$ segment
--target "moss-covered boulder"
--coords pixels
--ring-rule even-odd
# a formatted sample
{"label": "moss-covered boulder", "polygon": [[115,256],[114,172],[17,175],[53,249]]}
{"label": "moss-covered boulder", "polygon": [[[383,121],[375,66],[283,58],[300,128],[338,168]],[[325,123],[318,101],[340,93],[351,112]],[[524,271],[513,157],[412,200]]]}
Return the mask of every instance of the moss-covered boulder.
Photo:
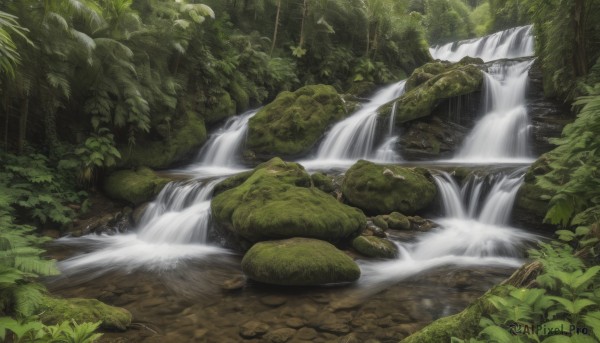
{"label": "moss-covered boulder", "polygon": [[104,183],[104,191],[109,197],[115,200],[122,200],[137,205],[152,200],[170,180],[161,177],[156,174],[149,168],[142,167],[135,170],[122,170],[114,172],[107,177]]}
{"label": "moss-covered boulder", "polygon": [[381,258],[392,259],[397,257],[399,253],[397,248],[395,244],[390,241],[386,239],[373,236],[360,236],[355,238],[352,242],[352,247],[357,251],[363,255],[370,257],[377,258]]}
{"label": "moss-covered boulder", "polygon": [[429,116],[433,110],[442,100],[451,98],[476,92],[480,90],[483,80],[483,73],[479,66],[471,64],[464,65],[458,64],[449,65],[445,71],[435,74],[437,72],[447,64],[443,62],[434,62],[429,66],[425,65],[421,71],[415,71],[416,74],[407,80],[406,92],[398,99],[382,106],[378,110],[380,116],[389,117],[392,112],[393,103],[397,102],[395,113],[396,117],[395,121],[397,125],[416,119]]}
{"label": "moss-covered boulder", "polygon": [[[536,177],[543,175],[551,171],[551,169],[549,165],[550,161],[546,153],[537,159],[529,168],[525,176],[524,181],[519,190],[516,197],[513,216],[518,223],[531,227],[540,227],[543,220],[549,207],[549,200],[554,194],[536,184]],[[552,228],[553,232],[556,229]]]}
{"label": "moss-covered boulder", "polygon": [[386,165],[379,165],[361,159],[348,170],[342,188],[343,194],[350,204],[358,207],[371,214],[383,214],[397,211],[403,213],[412,214],[426,207],[434,200],[436,193],[436,187],[425,169]]}
{"label": "moss-covered boulder", "polygon": [[398,212],[392,212],[390,215],[385,217],[389,228],[391,229],[400,230],[408,230],[411,228],[411,224],[409,218]]}
{"label": "moss-covered boulder", "polygon": [[387,230],[389,227],[387,222],[384,216],[380,215],[379,216],[373,217],[372,220],[373,224],[380,228],[384,230]]}
{"label": "moss-covered boulder", "polygon": [[249,278],[260,282],[277,285],[300,286],[318,285],[354,281],[360,277],[360,270],[357,264],[351,258],[331,244],[320,240],[304,238],[292,238],[290,239],[257,243],[246,253],[241,263],[242,269]]}
{"label": "moss-covered boulder", "polygon": [[306,153],[314,146],[330,125],[343,118],[346,114],[345,108],[342,99],[332,86],[322,85],[313,85],[303,87],[294,92],[281,92],[275,100],[261,109],[249,122],[249,128],[247,142],[247,147],[258,155],[267,156],[296,156]]}
{"label": "moss-covered boulder", "polygon": [[133,147],[127,146],[123,146],[119,149],[122,157],[118,163],[118,167],[125,168],[144,166],[156,169],[165,169],[176,163],[181,162],[197,152],[200,147],[206,141],[207,135],[205,124],[203,120],[199,115],[192,111],[186,111],[185,114],[173,120],[167,131],[168,135],[165,137],[160,136],[156,137],[149,136],[140,138]]}
{"label": "moss-covered boulder", "polygon": [[224,92],[217,96],[209,103],[207,107],[199,111],[207,124],[213,124],[223,120],[236,114],[236,102],[233,100],[228,92]]}
{"label": "moss-covered boulder", "polygon": [[310,237],[335,242],[353,236],[366,225],[366,218],[360,210],[340,203],[333,197],[316,188],[311,186],[311,178],[301,165],[275,158],[254,168],[251,173],[236,177],[233,181],[223,181],[229,186],[238,185],[221,192],[212,199],[211,206],[213,217],[219,226],[252,242],[270,239],[278,239],[294,237]]}
{"label": "moss-covered boulder", "polygon": [[335,189],[332,178],[325,174],[320,172],[316,172],[311,175],[311,179],[314,187],[318,188],[324,192],[329,193],[333,192]]}
{"label": "moss-covered boulder", "polygon": [[131,313],[125,309],[117,307],[110,306],[95,299],[72,298],[66,299],[48,297],[44,297],[43,301],[38,309],[41,321],[48,325],[54,325],[67,320],[73,320],[78,323],[91,322],[101,322],[100,326],[105,329],[114,330],[126,330],[131,323],[132,317]]}

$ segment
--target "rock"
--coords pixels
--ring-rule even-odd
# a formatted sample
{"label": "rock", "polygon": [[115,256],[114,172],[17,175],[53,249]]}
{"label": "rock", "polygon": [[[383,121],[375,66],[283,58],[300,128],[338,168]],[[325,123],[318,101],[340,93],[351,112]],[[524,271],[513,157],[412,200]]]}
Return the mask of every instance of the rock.
{"label": "rock", "polygon": [[315,329],[305,327],[298,330],[298,331],[295,337],[297,339],[310,341],[314,339],[318,336],[318,334]]}
{"label": "rock", "polygon": [[466,65],[454,64],[448,64],[441,62],[432,62],[432,66],[424,66],[421,68],[430,68],[420,74],[417,70],[407,81],[406,91],[400,98],[382,106],[378,110],[379,116],[388,117],[392,114],[392,108],[395,101],[397,105],[395,112],[395,121],[396,125],[400,125],[406,122],[416,119],[429,116],[441,100],[447,99],[480,91],[483,80],[483,73],[480,67],[470,64]]}
{"label": "rock", "polygon": [[549,198],[555,194],[546,191],[536,184],[536,177],[548,173],[551,169],[549,165],[550,161],[547,155],[542,155],[531,165],[526,173],[523,183],[519,189],[515,201],[514,212],[513,217],[516,222],[520,224],[529,227],[540,228],[549,206]]}
{"label": "rock", "polygon": [[292,328],[297,329],[302,328],[306,323],[303,319],[295,317],[291,317],[293,318],[288,318],[285,323],[286,323],[286,325]]}
{"label": "rock", "polygon": [[378,258],[386,258],[390,259],[398,257],[398,249],[391,241],[377,237],[373,236],[359,236],[352,241],[352,247],[362,254],[369,257]]}
{"label": "rock", "polygon": [[78,323],[91,322],[101,322],[100,326],[105,329],[124,331],[131,324],[132,316],[130,312],[122,308],[110,306],[95,299],[72,298],[64,299],[45,296],[41,302],[38,309],[40,320],[47,325],[53,325],[62,323],[64,321],[69,321],[73,320]]}
{"label": "rock", "polygon": [[408,218],[402,214],[398,212],[392,212],[387,218],[387,223],[389,227],[389,228],[397,230],[407,230],[411,228],[411,224]]}
{"label": "rock", "polygon": [[338,121],[346,116],[344,104],[340,96],[332,86],[322,85],[309,85],[301,88],[294,92],[285,91],[279,94],[274,101],[262,108],[249,122],[247,148],[258,155],[271,156],[296,156],[307,153],[314,146],[330,125]]}
{"label": "rock", "polygon": [[296,333],[296,329],[286,328],[281,328],[272,331],[266,334],[263,338],[264,342],[275,343],[284,343],[291,339]]}
{"label": "rock", "polygon": [[246,179],[236,187],[227,190],[214,197],[211,203],[213,217],[219,226],[251,242],[255,242],[263,240],[296,237],[309,237],[336,242],[353,236],[367,224],[364,214],[359,210],[338,202],[335,198],[311,186],[311,179],[303,167],[296,163],[283,162],[280,158],[276,158],[260,165],[250,174],[245,175]]}
{"label": "rock", "polygon": [[145,202],[138,206],[131,212],[130,219],[133,225],[136,226],[139,224],[142,217],[147,208],[150,203],[151,202]]}
{"label": "rock", "polygon": [[104,190],[109,197],[115,200],[123,200],[136,205],[146,202],[154,198],[170,180],[157,176],[150,168],[141,167],[136,170],[122,170],[110,174],[104,183]]}
{"label": "rock", "polygon": [[[371,162],[360,160],[348,170],[342,187],[343,194],[350,204],[358,207],[371,214],[382,214],[396,211],[411,214],[423,209],[432,203],[436,194],[436,188],[425,170],[417,168],[412,168],[397,166],[387,166],[377,165]],[[392,173],[384,174],[384,170],[388,170]]]}
{"label": "rock", "polygon": [[239,333],[241,337],[248,339],[259,337],[263,335],[268,331],[270,327],[265,323],[258,321],[253,320],[243,324],[240,328]]}
{"label": "rock", "polygon": [[411,224],[410,228],[414,230],[419,231],[425,232],[439,226],[439,225],[432,221],[421,217],[419,216],[413,216],[408,218]]}
{"label": "rock", "polygon": [[246,278],[241,275],[224,281],[221,287],[223,290],[230,291],[241,289],[245,286],[246,282]]}
{"label": "rock", "polygon": [[332,178],[325,174],[320,172],[316,172],[311,175],[311,179],[314,187],[315,187],[321,190],[326,193],[331,193],[335,190]]}
{"label": "rock", "polygon": [[[403,127],[404,131],[399,140],[400,153],[403,157],[411,160],[426,159],[445,157],[452,157],[455,152],[459,149],[470,130],[466,127],[447,118],[442,119],[438,113],[448,113],[450,109],[441,108],[429,117],[419,119],[406,123]],[[462,116],[468,116],[467,113],[474,114],[477,110],[475,109],[463,109],[466,107],[477,107],[470,100],[461,101]],[[459,118],[461,122],[468,122],[470,118]],[[446,104],[441,104],[440,107],[451,107]]]}
{"label": "rock", "polygon": [[251,279],[268,284],[301,286],[326,284],[344,282],[351,282],[357,280],[360,275],[360,269],[352,259],[329,243],[315,239],[301,238],[292,238],[286,240],[268,241],[255,244],[244,256],[241,264],[243,272]]}
{"label": "rock", "polygon": [[273,295],[270,295],[260,298],[260,302],[265,305],[275,307],[281,306],[287,302],[286,298],[282,296]]}
{"label": "rock", "polygon": [[383,218],[384,217],[380,215],[375,217],[372,220],[374,225],[384,230],[386,230],[388,229],[388,225],[387,221]]}
{"label": "rock", "polygon": [[205,124],[198,114],[192,111],[186,111],[184,115],[180,116],[173,120],[168,131],[168,136],[157,139],[150,136],[140,138],[133,147],[125,146],[119,148],[122,157],[117,164],[119,168],[127,168],[144,166],[155,169],[165,169],[178,162],[182,162],[197,152],[200,147],[206,140],[207,136]]}

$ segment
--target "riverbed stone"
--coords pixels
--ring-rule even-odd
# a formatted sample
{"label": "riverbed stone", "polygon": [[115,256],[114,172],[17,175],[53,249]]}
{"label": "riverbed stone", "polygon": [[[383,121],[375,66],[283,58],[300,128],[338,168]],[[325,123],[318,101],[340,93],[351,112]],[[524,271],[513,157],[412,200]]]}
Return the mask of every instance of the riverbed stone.
{"label": "riverbed stone", "polygon": [[393,212],[388,216],[386,217],[387,221],[387,223],[390,229],[401,230],[407,230],[411,228],[411,224],[409,219],[405,216],[402,214],[398,212]]}
{"label": "riverbed stone", "polygon": [[395,244],[388,240],[374,236],[359,236],[352,241],[352,247],[360,253],[366,256],[376,258],[381,258],[392,259],[398,257],[398,249]]}
{"label": "riverbed stone", "polygon": [[292,317],[287,319],[286,318],[285,324],[286,322],[286,325],[292,328],[297,329],[302,328],[306,323],[303,319],[296,317]]}
{"label": "riverbed stone", "polygon": [[38,308],[40,319],[43,323],[50,325],[55,325],[67,320],[73,320],[78,323],[91,322],[101,322],[100,326],[105,329],[114,330],[126,330],[131,323],[132,317],[131,313],[124,308],[114,307],[95,299],[72,298],[64,299],[45,296],[41,302]]}
{"label": "riverbed stone", "polygon": [[312,328],[305,327],[300,329],[299,329],[297,333],[296,334],[295,339],[298,339],[310,341],[316,338],[318,335],[317,331]]}
{"label": "riverbed stone", "polygon": [[258,155],[271,156],[295,156],[307,153],[317,142],[330,125],[344,118],[347,114],[341,97],[332,86],[324,85],[309,85],[301,88],[294,92],[285,91],[279,94],[274,101],[262,108],[249,122],[247,148]]}
{"label": "riverbed stone", "polygon": [[292,239],[261,242],[254,245],[244,256],[241,265],[245,274],[253,280],[269,284],[292,286],[300,286],[317,285],[356,281],[360,275],[360,270],[358,266],[351,258],[331,244],[320,240],[304,238],[290,238]]}
{"label": "riverbed stone", "polygon": [[291,328],[281,328],[269,332],[263,337],[263,341],[270,343],[284,343],[288,341],[296,334],[296,330]]}
{"label": "riverbed stone", "polygon": [[239,333],[241,337],[248,339],[259,337],[267,333],[270,327],[268,324],[258,321],[252,320],[243,324],[240,328]]}
{"label": "riverbed stone", "polygon": [[382,215],[378,215],[380,216],[373,217],[372,221],[374,225],[384,230],[387,230],[388,228],[388,224],[387,222]]}
{"label": "riverbed stone", "polygon": [[285,297],[276,295],[268,295],[260,298],[260,302],[265,305],[275,307],[281,306],[287,302],[287,300]]}
{"label": "riverbed stone", "polygon": [[395,211],[407,214],[412,214],[429,206],[435,198],[436,188],[427,171],[419,168],[385,165],[379,165],[361,159],[348,170],[342,188],[343,194],[349,203],[371,214],[379,214],[390,213]]}
{"label": "riverbed stone", "polygon": [[121,170],[110,174],[104,183],[104,189],[107,195],[112,199],[126,201],[135,205],[143,203],[153,199],[170,180],[160,177],[148,168],[142,167],[135,170]]}
{"label": "riverbed stone", "polygon": [[360,210],[343,204],[330,195],[312,186],[310,177],[301,165],[275,158],[258,166],[252,173],[247,175],[242,183],[215,196],[211,203],[213,217],[219,226],[248,241],[255,242],[270,239],[278,239],[296,237],[310,237],[335,242],[352,237],[366,225],[366,218]]}

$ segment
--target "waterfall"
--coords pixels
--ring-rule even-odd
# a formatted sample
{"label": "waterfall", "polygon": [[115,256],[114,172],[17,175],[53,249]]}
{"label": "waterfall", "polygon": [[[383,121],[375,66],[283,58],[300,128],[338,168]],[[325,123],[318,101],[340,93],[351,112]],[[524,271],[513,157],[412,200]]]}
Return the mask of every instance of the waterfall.
{"label": "waterfall", "polygon": [[494,63],[484,75],[483,95],[486,113],[477,123],[471,132],[465,139],[462,147],[455,156],[456,160],[476,162],[526,159],[530,157],[530,153],[528,143],[530,126],[525,105],[525,95],[528,79],[528,71],[533,61],[527,61],[508,64],[504,63]]}
{"label": "waterfall", "polygon": [[377,108],[399,97],[404,91],[405,79],[382,89],[378,92],[365,104],[356,112],[344,120],[338,123],[327,133],[325,138],[319,147],[317,155],[317,160],[337,160],[367,158],[374,152],[374,145],[376,141]]}
{"label": "waterfall", "polygon": [[535,235],[507,226],[516,194],[523,180],[525,169],[521,168],[515,171],[494,173],[484,176],[470,175],[461,187],[449,173],[441,172],[434,176],[444,213],[444,217],[434,220],[441,226],[418,237],[415,243],[396,243],[402,253],[399,259],[385,262],[363,262],[361,266],[362,274],[361,281],[366,287],[370,287],[398,281],[433,268],[452,265],[461,266],[494,265],[507,267],[518,267],[522,262],[520,258],[523,250],[523,246],[538,239]]}
{"label": "waterfall", "polygon": [[435,46],[430,48],[430,53],[434,59],[446,60],[456,62],[466,56],[483,58],[484,61],[491,61],[503,58],[509,58],[528,57],[534,55],[534,38],[532,34],[533,25],[513,28],[499,32],[480,38],[448,43],[447,44]]}
{"label": "waterfall", "polygon": [[242,114],[228,119],[224,126],[211,135],[209,139],[199,152],[196,166],[223,167],[234,167],[238,165],[239,161],[239,153],[244,142],[248,128],[248,121],[259,111],[257,109],[246,112]]}

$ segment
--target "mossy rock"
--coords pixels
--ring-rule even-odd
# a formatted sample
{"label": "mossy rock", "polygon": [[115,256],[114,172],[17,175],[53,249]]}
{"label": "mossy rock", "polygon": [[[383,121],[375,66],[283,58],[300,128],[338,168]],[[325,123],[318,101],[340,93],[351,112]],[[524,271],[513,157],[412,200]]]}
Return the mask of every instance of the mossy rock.
{"label": "mossy rock", "polygon": [[374,225],[384,230],[387,230],[389,227],[385,217],[380,215],[375,217],[372,220]]}
{"label": "mossy rock", "polygon": [[169,139],[154,140],[147,137],[138,140],[133,147],[125,146],[119,148],[122,157],[118,163],[118,167],[123,168],[127,168],[144,166],[156,169],[165,169],[184,160],[197,152],[201,145],[206,141],[207,135],[205,124],[203,120],[194,112],[190,111],[186,111],[184,115],[174,120],[171,127]]}
{"label": "mossy rock", "polygon": [[66,321],[73,320],[78,323],[91,322],[101,322],[100,326],[105,329],[114,330],[126,330],[131,323],[132,319],[131,313],[125,309],[107,305],[98,300],[94,299],[71,298],[67,299],[44,297],[43,301],[38,309],[40,313],[40,320],[47,325],[54,325]]}
{"label": "mossy rock", "polygon": [[315,187],[327,193],[331,193],[335,190],[332,178],[325,174],[320,172],[316,172],[311,175],[311,179],[314,187]]}
{"label": "mossy rock", "polygon": [[[480,90],[483,80],[483,73],[478,66],[470,64],[466,65],[454,64],[447,71],[437,74],[431,74],[426,71],[436,72],[435,68],[427,69],[424,71],[415,71],[416,74],[407,81],[407,90],[400,98],[382,106],[378,110],[379,115],[383,117],[390,117],[394,102],[397,102],[395,114],[396,116],[395,123],[399,125],[412,120],[429,116],[433,110],[442,100],[451,98],[476,92]],[[432,66],[446,65],[441,62],[433,62]]]}
{"label": "mossy rock", "polygon": [[152,200],[170,180],[158,176],[149,168],[142,167],[135,170],[121,170],[113,173],[108,176],[104,183],[104,191],[109,197],[115,200],[123,200],[136,205]]}
{"label": "mossy rock", "polygon": [[361,81],[359,82],[353,82],[350,87],[346,92],[346,93],[356,97],[366,97],[376,89],[376,85],[372,82],[366,81]]}
{"label": "mossy rock", "polygon": [[330,125],[338,121],[346,116],[344,104],[340,96],[332,86],[322,85],[313,85],[303,87],[294,92],[285,91],[279,94],[274,101],[262,108],[249,122],[249,128],[247,142],[247,148],[253,151],[258,155],[269,156],[296,156],[307,153],[317,142],[322,136]]}
{"label": "mossy rock", "polygon": [[392,212],[387,218],[386,217],[388,226],[390,229],[401,230],[407,230],[411,228],[411,224],[409,219],[405,216],[402,214],[398,212]]}
{"label": "mossy rock", "polygon": [[427,171],[422,169],[387,165],[379,165],[361,159],[348,170],[342,188],[343,194],[349,203],[371,214],[383,214],[397,211],[402,213],[411,214],[427,207],[434,200],[436,193],[436,188],[433,182],[427,175]]}
{"label": "mossy rock", "polygon": [[391,259],[395,258],[399,255],[398,249],[395,244],[388,240],[374,236],[360,236],[355,238],[352,242],[352,247],[356,250],[363,255],[370,257],[376,258],[380,258]]}
{"label": "mossy rock", "polygon": [[207,124],[213,124],[224,120],[236,114],[236,104],[228,92],[224,92],[217,96],[213,103],[210,104],[210,106],[202,111],[201,114]]}
{"label": "mossy rock", "polygon": [[[277,157],[254,168],[251,175],[244,175],[245,180],[237,186],[222,192],[213,198],[211,205],[213,217],[220,226],[252,242],[270,239],[278,239],[294,237],[311,237],[336,242],[353,236],[366,225],[366,218],[361,211],[338,202],[335,198],[312,186],[310,177],[303,167],[297,163],[285,162]],[[239,176],[230,183],[238,183],[243,179]]]}
{"label": "mossy rock", "polygon": [[333,283],[350,282],[357,280],[360,275],[360,270],[357,264],[351,258],[331,244],[320,240],[304,238],[292,238],[284,240],[261,242],[254,245],[244,256],[241,265],[244,272],[250,279],[269,284],[292,286],[301,286],[320,285]]}

